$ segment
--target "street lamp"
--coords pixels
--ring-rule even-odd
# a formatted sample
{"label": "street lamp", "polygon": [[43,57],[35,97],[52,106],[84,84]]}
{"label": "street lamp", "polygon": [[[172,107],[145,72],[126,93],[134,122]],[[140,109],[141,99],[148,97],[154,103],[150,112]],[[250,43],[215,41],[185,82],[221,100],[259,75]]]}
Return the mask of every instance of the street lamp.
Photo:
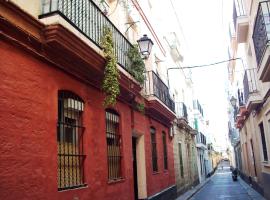
{"label": "street lamp", "polygon": [[230,100],[231,105],[235,108],[237,101],[237,100],[233,95]]}
{"label": "street lamp", "polygon": [[137,41],[140,49],[140,53],[142,54],[143,58],[147,59],[149,56],[150,55],[153,44],[152,40],[150,38],[149,39],[145,33],[142,38],[141,38]]}

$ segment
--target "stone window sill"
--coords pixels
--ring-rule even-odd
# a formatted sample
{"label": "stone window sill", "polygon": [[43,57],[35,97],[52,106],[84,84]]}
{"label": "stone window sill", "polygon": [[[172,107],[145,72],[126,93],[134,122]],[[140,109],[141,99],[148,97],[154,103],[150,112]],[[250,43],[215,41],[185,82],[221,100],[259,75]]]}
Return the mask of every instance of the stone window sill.
{"label": "stone window sill", "polygon": [[262,163],[264,167],[270,167],[270,165],[269,161],[263,161]]}
{"label": "stone window sill", "polygon": [[151,173],[154,175],[160,174],[160,172],[158,171],[154,172]]}
{"label": "stone window sill", "polygon": [[125,181],[125,178],[118,178],[120,179],[113,180],[109,180],[108,183],[109,184],[113,184],[120,183]]}

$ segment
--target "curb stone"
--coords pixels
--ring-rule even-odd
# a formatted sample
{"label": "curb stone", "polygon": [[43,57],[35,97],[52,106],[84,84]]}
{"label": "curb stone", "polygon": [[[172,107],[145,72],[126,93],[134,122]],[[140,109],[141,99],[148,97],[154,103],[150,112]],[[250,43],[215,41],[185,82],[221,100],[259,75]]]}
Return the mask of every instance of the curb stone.
{"label": "curb stone", "polygon": [[203,182],[196,186],[192,189],[186,192],[174,200],[188,200],[190,199],[205,186],[211,179],[211,177],[208,178]]}

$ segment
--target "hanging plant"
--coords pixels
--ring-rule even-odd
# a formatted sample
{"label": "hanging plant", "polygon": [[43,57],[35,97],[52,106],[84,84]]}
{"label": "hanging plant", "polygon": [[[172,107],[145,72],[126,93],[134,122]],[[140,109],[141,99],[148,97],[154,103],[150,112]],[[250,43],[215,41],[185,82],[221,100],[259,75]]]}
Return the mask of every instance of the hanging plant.
{"label": "hanging plant", "polygon": [[114,46],[112,32],[110,28],[106,26],[104,28],[104,32],[103,36],[101,40],[101,46],[103,50],[106,61],[106,64],[104,72],[104,77],[102,85],[102,89],[106,95],[103,104],[106,107],[115,105],[117,96],[121,93],[120,92],[119,81],[118,80],[120,76],[119,73],[117,66],[117,60],[114,53]]}
{"label": "hanging plant", "polygon": [[136,107],[139,112],[143,114],[145,113],[145,104],[143,103],[137,103],[137,106]]}
{"label": "hanging plant", "polygon": [[142,85],[144,83],[145,79],[145,74],[144,76],[145,70],[145,65],[143,60],[139,52],[138,45],[136,44],[137,45],[133,45],[133,47],[129,49],[128,53],[127,55],[130,61],[128,68],[129,73]]}

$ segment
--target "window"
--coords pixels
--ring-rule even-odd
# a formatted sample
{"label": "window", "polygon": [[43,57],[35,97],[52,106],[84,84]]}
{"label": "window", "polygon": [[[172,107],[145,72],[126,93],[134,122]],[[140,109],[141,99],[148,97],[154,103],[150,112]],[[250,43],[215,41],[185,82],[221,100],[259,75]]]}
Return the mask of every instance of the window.
{"label": "window", "polygon": [[267,147],[266,144],[264,129],[263,122],[259,124],[260,131],[261,135],[262,148],[264,161],[268,161]]}
{"label": "window", "polygon": [[59,91],[58,96],[58,113],[57,134],[58,156],[58,190],[70,189],[79,187],[84,186],[84,162],[85,156],[83,153],[83,133],[84,129],[82,121],[82,115],[84,108],[84,104],[81,98],[71,92],[65,91]]}
{"label": "window", "polygon": [[122,158],[121,145],[122,141],[121,140],[121,136],[119,132],[119,116],[115,111],[111,110],[106,110],[106,130],[107,148],[107,152],[108,172],[108,179],[112,181],[123,178],[122,177],[122,170],[121,166]]}
{"label": "window", "polygon": [[182,150],[181,143],[178,143],[179,158],[179,162],[180,174],[183,179],[184,176],[184,172],[183,163]]}
{"label": "window", "polygon": [[156,136],[156,132],[155,128],[151,128],[150,131],[151,135],[151,139],[152,153],[152,168],[154,172],[157,172],[158,170],[157,155],[157,151]]}
{"label": "window", "polygon": [[164,169],[167,170],[168,169],[168,165],[167,152],[166,136],[166,134],[164,131],[162,134],[163,146],[163,150],[164,164]]}

